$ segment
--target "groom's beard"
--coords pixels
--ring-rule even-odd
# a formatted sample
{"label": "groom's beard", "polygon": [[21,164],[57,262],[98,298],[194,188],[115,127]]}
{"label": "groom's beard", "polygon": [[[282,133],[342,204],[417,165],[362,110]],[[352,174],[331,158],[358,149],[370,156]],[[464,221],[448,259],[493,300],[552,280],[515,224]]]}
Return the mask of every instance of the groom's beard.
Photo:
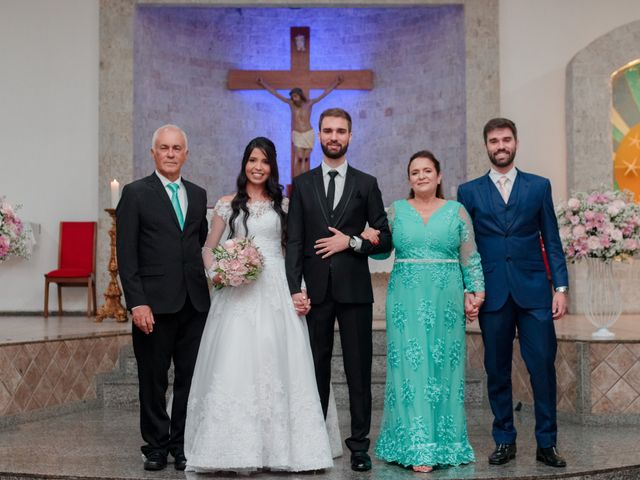
{"label": "groom's beard", "polygon": [[[487,152],[491,163],[497,167],[503,168],[512,164],[514,161],[516,154],[516,150],[510,151],[506,149],[501,149],[493,153]],[[496,157],[498,153],[505,153],[509,156],[501,160],[497,159]]]}
{"label": "groom's beard", "polygon": [[[348,143],[344,145],[337,151],[332,151],[328,149],[327,145],[321,143],[321,147],[324,154],[327,158],[333,159],[337,159],[343,157],[346,153],[348,149],[349,143]],[[334,145],[336,144],[331,144]]]}

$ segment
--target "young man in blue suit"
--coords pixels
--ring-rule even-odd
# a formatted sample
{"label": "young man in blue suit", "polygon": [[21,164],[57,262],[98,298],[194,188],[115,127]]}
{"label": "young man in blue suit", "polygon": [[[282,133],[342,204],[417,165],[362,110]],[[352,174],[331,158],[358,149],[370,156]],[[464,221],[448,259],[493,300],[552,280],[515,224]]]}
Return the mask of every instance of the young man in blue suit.
{"label": "young man in blue suit", "polygon": [[[484,126],[484,139],[491,166],[490,173],[459,186],[458,199],[466,208],[472,218],[478,250],[481,255],[486,289],[485,303],[480,310],[479,317],[485,351],[484,363],[487,374],[489,400],[494,416],[492,433],[497,447],[488,459],[491,465],[505,464],[516,456],[516,432],[513,417],[511,370],[514,337],[517,329],[522,357],[528,369],[533,392],[536,426],[537,460],[554,467],[566,467],[566,461],[557,451],[556,394],[556,374],[554,365],[557,347],[554,323],[566,313],[568,276],[548,179],[515,169],[514,162],[518,144],[516,125],[506,118],[494,118]],[[539,239],[544,242],[551,278],[549,283]],[[467,311],[473,311],[473,295],[468,293]]]}

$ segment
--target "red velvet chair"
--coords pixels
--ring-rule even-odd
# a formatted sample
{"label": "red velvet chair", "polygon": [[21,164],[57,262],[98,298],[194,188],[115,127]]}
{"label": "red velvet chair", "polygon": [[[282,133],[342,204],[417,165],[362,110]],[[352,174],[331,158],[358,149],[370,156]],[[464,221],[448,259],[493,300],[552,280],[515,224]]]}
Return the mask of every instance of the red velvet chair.
{"label": "red velvet chair", "polygon": [[88,297],[87,316],[96,315],[96,292],[95,279],[97,222],[60,222],[59,237],[59,247],[58,268],[45,274],[44,318],[48,317],[49,283],[57,283],[58,309],[58,315],[62,315],[62,304],[61,287],[88,287]]}

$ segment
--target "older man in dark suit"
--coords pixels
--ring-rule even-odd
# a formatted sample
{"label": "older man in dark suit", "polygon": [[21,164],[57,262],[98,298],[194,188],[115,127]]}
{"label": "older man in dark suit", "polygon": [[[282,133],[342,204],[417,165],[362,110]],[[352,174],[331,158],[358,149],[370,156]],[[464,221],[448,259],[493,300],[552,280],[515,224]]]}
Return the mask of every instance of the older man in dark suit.
{"label": "older man in dark suit", "polygon": [[[166,467],[168,452],[174,457],[176,470],[185,470],[186,464],[183,447],[186,410],[192,375],[210,302],[201,252],[207,234],[206,191],[181,177],[181,169],[188,156],[187,135],[176,125],[164,125],[153,134],[151,153],[157,170],[149,176],[126,185],[117,208],[117,255],[120,275],[127,306],[131,310],[133,319],[132,338],[138,367],[141,433],[145,443],[141,449],[145,457],[144,468],[148,470],[160,470]],[[167,413],[165,397],[168,385],[168,370],[173,359],[175,375],[171,416]]]}
{"label": "older man in dark suit", "polygon": [[[324,111],[320,118],[320,141],[324,156],[322,165],[295,178],[289,208],[286,265],[289,288],[299,313],[306,313],[307,297],[301,286],[302,276],[305,280],[311,306],[307,319],[318,387],[323,410],[326,416],[329,398],[331,362],[335,319],[339,324],[345,371],[348,383],[351,418],[351,436],[345,441],[351,452],[351,468],[357,471],[366,471],[372,467],[368,454],[371,411],[372,313],[373,295],[367,255],[376,253],[388,252],[391,248],[391,235],[376,178],[347,165],[346,154],[351,137],[351,117],[345,110],[335,108]],[[367,224],[379,232],[379,243],[375,245],[359,236]]]}

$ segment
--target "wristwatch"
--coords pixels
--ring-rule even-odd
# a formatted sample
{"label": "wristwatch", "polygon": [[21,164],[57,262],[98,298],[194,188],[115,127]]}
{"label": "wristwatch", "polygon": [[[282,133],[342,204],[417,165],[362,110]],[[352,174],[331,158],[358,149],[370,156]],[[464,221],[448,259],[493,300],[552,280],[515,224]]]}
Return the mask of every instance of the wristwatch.
{"label": "wristwatch", "polygon": [[351,249],[355,249],[357,246],[357,241],[355,236],[350,236],[349,241],[349,246]]}
{"label": "wristwatch", "polygon": [[555,287],[555,292],[560,293],[568,293],[568,287],[566,286]]}

